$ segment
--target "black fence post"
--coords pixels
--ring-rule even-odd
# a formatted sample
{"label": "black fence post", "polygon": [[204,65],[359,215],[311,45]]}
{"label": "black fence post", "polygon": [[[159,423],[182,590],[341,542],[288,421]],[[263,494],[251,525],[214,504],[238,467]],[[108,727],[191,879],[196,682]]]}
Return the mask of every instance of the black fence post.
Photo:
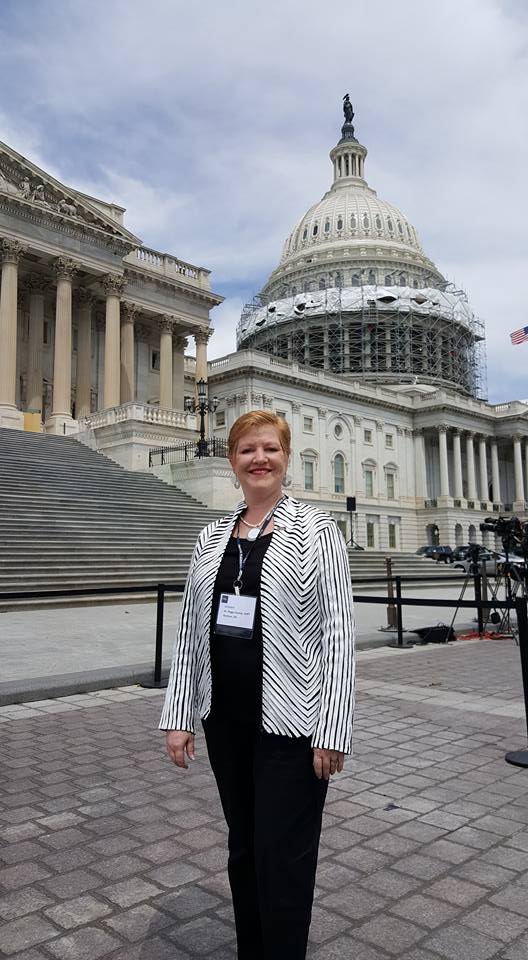
{"label": "black fence post", "polygon": [[167,686],[167,681],[162,681],[161,677],[162,673],[163,638],[164,620],[165,584],[158,584],[157,589],[156,633],[155,660],[153,681],[149,682],[142,682],[140,685],[146,688],[163,688]]}
{"label": "black fence post", "polygon": [[414,641],[407,639],[407,637],[404,641],[403,634],[402,597],[402,583],[401,576],[397,576],[393,578],[395,582],[396,604],[396,617],[397,639],[389,642],[387,646],[397,649],[408,649],[414,647]]}
{"label": "black fence post", "polygon": [[481,579],[480,574],[478,573],[473,576],[474,582],[474,590],[475,604],[477,608],[478,632],[481,637],[484,631],[484,629],[482,602]]}
{"label": "black fence post", "polygon": [[[528,620],[527,605],[528,601],[524,598],[515,598],[515,604],[519,641],[524,697],[527,732],[528,730]],[[522,749],[520,750],[508,752],[505,756],[506,761],[516,766],[528,768],[528,749]]]}

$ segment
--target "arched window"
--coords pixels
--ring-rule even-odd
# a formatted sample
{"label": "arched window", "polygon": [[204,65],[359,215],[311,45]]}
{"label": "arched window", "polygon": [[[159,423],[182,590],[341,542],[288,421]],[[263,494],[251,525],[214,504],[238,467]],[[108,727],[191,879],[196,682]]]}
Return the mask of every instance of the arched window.
{"label": "arched window", "polygon": [[460,547],[463,543],[463,529],[461,524],[457,523],[455,526],[455,545]]}
{"label": "arched window", "polygon": [[326,279],[323,277],[322,276],[319,280],[319,290],[325,290],[326,288]]}
{"label": "arched window", "polygon": [[352,213],[350,217],[350,223],[351,229],[355,231],[357,228],[357,217],[355,213]]}
{"label": "arched window", "polygon": [[413,280],[413,288],[418,288],[419,284],[417,279],[415,277]]}
{"label": "arched window", "polygon": [[337,230],[340,231],[343,229],[343,221],[342,217],[339,217],[337,221]]}
{"label": "arched window", "polygon": [[343,455],[338,453],[334,459],[334,493],[344,493],[345,487],[345,463]]}
{"label": "arched window", "polygon": [[305,240],[307,239],[308,233],[308,229],[309,228],[305,227],[303,232],[302,239]]}
{"label": "arched window", "polygon": [[364,229],[370,229],[370,219],[367,213],[365,212],[362,219]]}
{"label": "arched window", "polygon": [[326,220],[325,224],[324,229],[325,234],[328,234],[330,231],[330,227],[331,225],[329,220]]}
{"label": "arched window", "polygon": [[393,222],[391,218],[389,216],[387,219],[387,224],[389,232],[392,233],[393,231]]}
{"label": "arched window", "polygon": [[381,231],[382,227],[382,222],[381,218],[379,214],[377,214],[375,220],[376,229]]}
{"label": "arched window", "polygon": [[312,231],[312,235],[315,236],[318,234],[318,225],[316,222],[313,226]]}
{"label": "arched window", "polygon": [[361,286],[360,285],[360,278],[359,274],[352,274],[351,279],[351,285],[355,287]]}
{"label": "arched window", "polygon": [[399,276],[399,285],[402,286],[406,286],[407,281],[406,276],[406,274],[402,272]]}
{"label": "arched window", "polygon": [[477,536],[476,529],[475,525],[471,524],[470,523],[468,530],[468,537],[469,543],[476,543],[477,541]]}
{"label": "arched window", "polygon": [[371,269],[370,269],[368,273],[368,283],[372,285],[376,285],[376,274],[375,270]]}
{"label": "arched window", "polygon": [[342,285],[342,275],[340,271],[336,271],[334,277],[334,283],[336,287],[341,287]]}
{"label": "arched window", "polygon": [[410,243],[411,242],[412,244],[412,236],[409,224],[407,224],[406,227],[408,238]]}
{"label": "arched window", "polygon": [[400,221],[398,219],[397,223],[398,231],[401,236],[403,236],[403,227]]}
{"label": "arched window", "polygon": [[391,286],[393,282],[393,278],[392,275],[388,274],[385,277],[385,285],[387,286]]}

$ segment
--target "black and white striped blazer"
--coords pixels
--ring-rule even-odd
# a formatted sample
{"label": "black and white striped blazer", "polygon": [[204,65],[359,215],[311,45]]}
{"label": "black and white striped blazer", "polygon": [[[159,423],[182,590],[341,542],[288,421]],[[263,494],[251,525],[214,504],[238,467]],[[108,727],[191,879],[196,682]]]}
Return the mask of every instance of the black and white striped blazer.
{"label": "black and white striped blazer", "polygon": [[[314,747],[351,752],[355,670],[353,601],[346,545],[335,521],[322,511],[287,496],[275,511],[273,535],[263,561],[261,579],[261,606],[263,649],[262,726],[266,732],[294,736],[310,736]],[[181,616],[160,728],[194,731],[195,710],[202,719],[208,716],[211,704],[210,626],[214,583],[225,550],[238,516],[246,506],[242,501],[233,513],[205,527],[200,534],[193,555],[183,598]]]}

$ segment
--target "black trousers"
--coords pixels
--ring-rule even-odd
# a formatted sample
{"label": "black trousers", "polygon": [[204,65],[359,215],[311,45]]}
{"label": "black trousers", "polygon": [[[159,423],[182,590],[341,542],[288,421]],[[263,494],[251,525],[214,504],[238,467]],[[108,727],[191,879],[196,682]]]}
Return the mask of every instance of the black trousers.
{"label": "black trousers", "polygon": [[317,778],[313,769],[313,753],[309,739],[275,735],[260,731],[257,723],[238,723],[212,715],[203,722],[209,756],[229,831],[228,873],[233,897],[239,960],[305,960],[314,889],[322,815],[328,783]]}

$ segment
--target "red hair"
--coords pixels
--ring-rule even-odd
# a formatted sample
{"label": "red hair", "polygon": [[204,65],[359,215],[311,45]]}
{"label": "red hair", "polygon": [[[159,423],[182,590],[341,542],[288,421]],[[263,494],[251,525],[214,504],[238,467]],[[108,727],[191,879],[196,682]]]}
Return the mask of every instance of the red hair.
{"label": "red hair", "polygon": [[283,418],[271,413],[260,410],[254,410],[240,416],[231,427],[228,440],[228,456],[231,457],[236,453],[238,443],[242,435],[255,428],[266,427],[270,426],[276,429],[281,447],[285,454],[289,457],[291,450],[291,434],[289,426]]}

